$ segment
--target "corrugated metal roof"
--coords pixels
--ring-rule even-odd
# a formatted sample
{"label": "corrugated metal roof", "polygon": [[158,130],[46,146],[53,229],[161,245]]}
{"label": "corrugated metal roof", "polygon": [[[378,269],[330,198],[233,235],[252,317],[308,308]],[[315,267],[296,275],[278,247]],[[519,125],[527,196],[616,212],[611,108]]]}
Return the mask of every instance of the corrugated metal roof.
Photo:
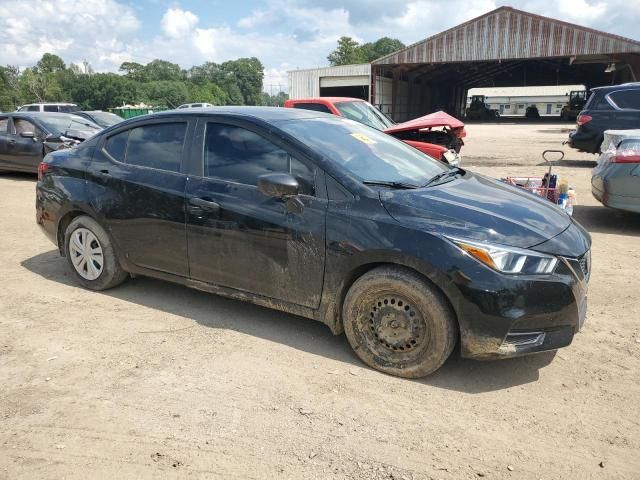
{"label": "corrugated metal roof", "polygon": [[525,97],[548,96],[564,96],[575,90],[585,90],[584,85],[561,85],[557,86],[537,86],[515,87],[499,87],[473,88],[468,91],[468,96],[477,95],[484,95],[490,97]]}
{"label": "corrugated metal roof", "polygon": [[501,7],[486,14],[409,46],[401,50],[374,61],[373,65],[396,64],[460,62],[551,57],[566,57],[578,55],[598,55],[640,52],[640,42],[611,34],[514,9],[510,7]]}

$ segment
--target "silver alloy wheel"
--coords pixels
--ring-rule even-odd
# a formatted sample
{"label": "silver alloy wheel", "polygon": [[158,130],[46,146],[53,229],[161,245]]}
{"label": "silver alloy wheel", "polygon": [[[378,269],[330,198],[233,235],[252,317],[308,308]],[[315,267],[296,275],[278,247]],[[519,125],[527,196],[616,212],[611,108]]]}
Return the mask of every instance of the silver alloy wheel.
{"label": "silver alloy wheel", "polygon": [[79,275],[88,280],[95,280],[101,275],[104,265],[104,257],[102,248],[96,236],[89,230],[85,228],[77,228],[71,235],[69,241],[69,253],[73,266]]}

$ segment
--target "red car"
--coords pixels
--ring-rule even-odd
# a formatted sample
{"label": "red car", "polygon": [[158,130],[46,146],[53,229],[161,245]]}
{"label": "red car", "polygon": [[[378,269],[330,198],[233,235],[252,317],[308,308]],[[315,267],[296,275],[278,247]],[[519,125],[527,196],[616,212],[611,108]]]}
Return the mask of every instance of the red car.
{"label": "red car", "polygon": [[458,165],[460,161],[460,150],[464,143],[462,139],[466,136],[463,123],[455,118],[441,111],[437,112],[402,123],[396,124],[378,109],[362,99],[345,97],[314,97],[316,98],[292,99],[286,101],[284,106],[288,108],[299,108],[333,114],[351,119],[385,132],[399,139],[432,157],[453,165]]}

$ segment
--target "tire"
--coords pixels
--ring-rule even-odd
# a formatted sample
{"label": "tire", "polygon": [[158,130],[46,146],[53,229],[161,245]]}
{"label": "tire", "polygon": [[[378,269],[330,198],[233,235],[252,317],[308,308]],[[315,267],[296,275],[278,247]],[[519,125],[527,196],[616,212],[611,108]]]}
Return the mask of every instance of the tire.
{"label": "tire", "polygon": [[[76,218],[70,223],[65,232],[65,254],[71,270],[79,284],[88,289],[99,291],[110,289],[124,282],[128,278],[128,273],[122,269],[116,256],[114,247],[106,231],[91,217],[82,215]],[[86,248],[87,244],[92,250],[93,254]]]}
{"label": "tire", "polygon": [[457,339],[457,324],[453,311],[442,294],[420,275],[409,269],[385,266],[373,269],[355,281],[348,292],[343,305],[343,321],[346,336],[351,346],[360,359],[369,366],[380,371],[405,378],[419,378],[429,375],[442,366],[453,350]]}

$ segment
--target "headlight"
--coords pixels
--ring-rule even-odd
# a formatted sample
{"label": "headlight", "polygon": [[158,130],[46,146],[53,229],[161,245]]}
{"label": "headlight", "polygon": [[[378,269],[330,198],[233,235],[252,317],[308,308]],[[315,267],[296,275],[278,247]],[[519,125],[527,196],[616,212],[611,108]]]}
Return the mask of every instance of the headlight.
{"label": "headlight", "polygon": [[477,260],[493,269],[503,273],[512,274],[552,274],[558,262],[557,258],[553,256],[529,250],[499,245],[471,241],[463,239],[446,237],[464,252],[472,256]]}

